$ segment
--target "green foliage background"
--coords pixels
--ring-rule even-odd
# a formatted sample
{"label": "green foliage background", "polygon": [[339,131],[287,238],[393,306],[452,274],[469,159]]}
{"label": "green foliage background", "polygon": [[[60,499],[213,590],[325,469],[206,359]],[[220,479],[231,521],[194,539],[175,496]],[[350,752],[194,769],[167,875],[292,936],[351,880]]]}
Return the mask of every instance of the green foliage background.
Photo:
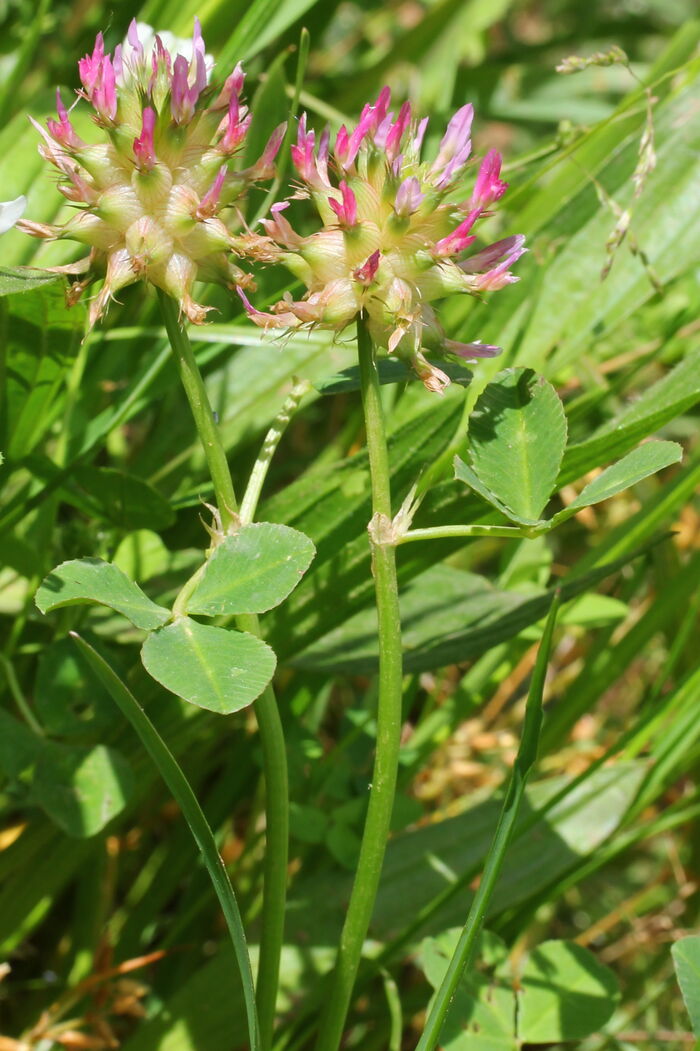
{"label": "green foliage background", "polygon": [[[532,0],[396,0],[392,3],[297,0],[151,0],[144,5],[8,0],[0,5],[0,197],[28,193],[30,218],[51,222],[62,207],[25,114],[46,118],[59,84],[66,100],[77,82],[76,63],[103,28],[109,49],[121,40],[132,16],[185,36],[198,13],[208,47],[223,68],[245,58],[254,110],[250,155],[287,112],[301,27],[311,32],[311,51],[301,101],[318,126],[352,119],[385,82],[430,114],[434,139],[456,106],[474,102],[477,149],[502,148],[511,187],[490,224],[494,236],[525,232],[531,252],[517,264],[521,281],[486,302],[455,300],[443,312],[450,336],[502,344],[503,357],[477,366],[474,384],[437,399],[415,384],[385,386],[395,498],[403,499],[419,473],[430,490],[415,525],[498,520],[485,503],[451,477],[452,454],[464,454],[465,416],[488,379],[507,365],[542,371],[564,398],[570,443],[557,481],[568,504],[578,479],[622,456],[650,435],[683,442],[684,461],[537,540],[443,541],[400,549],[407,651],[406,730],[392,839],[372,929],[381,966],[369,966],[349,1032],[349,1048],[414,1047],[431,991],[421,941],[462,923],[497,814],[498,790],[511,760],[548,590],[563,577],[567,588],[553,660],[540,765],[488,922],[510,953],[508,966],[486,961],[475,981],[511,989],[524,952],[548,939],[576,940],[615,970],[620,991],[601,1034],[573,1038],[584,1051],[684,1043],[690,1027],[673,975],[669,944],[697,924],[700,719],[697,651],[700,524],[693,500],[700,476],[696,407],[700,396],[700,58],[693,0]],[[245,711],[226,718],[187,707],[146,676],[137,657],[143,634],[106,609],[67,608],[43,619],[32,601],[39,581],[56,563],[88,555],[113,560],[157,602],[169,603],[207,543],[198,515],[211,493],[152,295],[131,288],[84,344],[82,308],[66,311],[60,285],[39,282],[17,295],[0,273],[4,355],[0,361],[0,776],[0,948],[13,969],[0,988],[3,1033],[41,1051],[58,1047],[40,1016],[53,1003],[97,1040],[107,1022],[126,1051],[226,1051],[245,1040],[244,1018],[219,913],[185,827],[136,740],[65,638],[76,627],[120,670],[183,765],[216,832],[253,933],[259,908],[262,792],[255,727]],[[293,857],[279,1048],[303,1048],[340,927],[362,824],[372,752],[374,668],[368,481],[358,392],[320,394],[319,388],[354,360],[353,346],[321,334],[272,343],[246,322],[233,298],[211,289],[216,321],[192,335],[237,478],[243,478],[295,375],[317,384],[286,435],[272,470],[262,517],[306,532],[318,549],[311,570],[289,600],[263,620],[281,666],[277,679],[292,775]],[[42,246],[15,230],[2,238],[1,266],[42,265],[74,258],[66,245]],[[553,69],[566,55],[602,52],[615,43],[625,49],[633,66],[594,66],[566,78]],[[651,93],[656,163],[636,198],[632,179],[648,117],[645,85]],[[255,299],[269,304],[288,286],[282,270],[267,271]],[[614,250],[606,248],[618,208],[631,210],[630,235]],[[166,953],[125,979],[108,971],[157,950]],[[567,1040],[567,1032],[533,1029],[534,1039]],[[79,983],[103,972],[100,996]],[[450,1047],[466,1046],[459,1026]]]}

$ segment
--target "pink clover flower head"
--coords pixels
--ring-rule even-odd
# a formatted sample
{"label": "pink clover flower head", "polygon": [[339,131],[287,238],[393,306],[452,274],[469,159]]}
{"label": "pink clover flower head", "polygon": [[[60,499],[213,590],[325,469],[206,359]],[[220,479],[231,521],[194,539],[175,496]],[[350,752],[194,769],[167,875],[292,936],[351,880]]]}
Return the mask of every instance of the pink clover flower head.
{"label": "pink clover flower head", "polygon": [[521,257],[527,250],[524,246],[524,235],[517,235],[498,242],[462,263],[461,268],[466,273],[474,275],[472,279],[475,289],[485,291],[495,291],[519,280],[518,276],[510,273],[509,267]]}
{"label": "pink clover flower head", "polygon": [[198,20],[191,39],[185,41],[132,20],[125,42],[107,55],[102,34],[98,34],[92,53],[79,60],[80,98],[91,105],[97,130],[94,141],[84,142],[75,131],[63,99],[57,93],[57,118],[40,127],[42,156],[59,170],[59,191],[80,208],[62,227],[23,221],[19,227],[36,237],[71,239],[83,244],[89,253],[81,265],[85,273],[68,294],[74,303],[94,279],[103,279],[102,288],[90,304],[90,322],[96,323],[120,288],[143,279],[174,296],[190,322],[203,323],[208,309],[194,301],[195,280],[216,281],[230,288],[252,280],[238,265],[240,258],[272,260],[280,251],[270,237],[240,229],[238,204],[251,184],[274,176],[274,162],[284,134],[284,126],[276,129],[258,161],[245,169],[237,160],[252,118],[242,98],[244,74],[240,64],[219,85],[212,83],[213,61],[207,54]]}
{"label": "pink clover flower head", "polygon": [[253,167],[249,170],[249,174],[257,180],[262,179],[269,179],[273,177],[275,173],[274,163],[284,140],[286,132],[286,122],[277,126],[270,136],[266,144],[260,157]]}
{"label": "pink clover flower head", "polygon": [[241,106],[237,95],[232,95],[229,101],[227,115],[223,122],[224,131],[219,143],[219,148],[223,154],[233,154],[238,148],[244,139],[251,121],[251,116],[245,106]]}
{"label": "pink clover flower head", "polygon": [[82,94],[92,105],[96,112],[96,120],[104,125],[110,126],[114,124],[117,112],[116,79],[114,68],[110,57],[104,54],[102,35],[98,34],[92,56],[85,56],[79,63],[79,72],[84,90]]}
{"label": "pink clover flower head", "polygon": [[429,390],[440,392],[450,383],[446,373],[430,363],[425,353],[479,359],[499,353],[496,347],[479,343],[460,343],[447,339],[434,305],[454,293],[477,294],[502,287],[516,279],[509,269],[524,250],[522,235],[507,237],[493,244],[478,245],[479,224],[507,188],[500,178],[500,156],[493,150],[470,175],[472,106],[464,104],[450,120],[435,157],[422,158],[427,120],[414,115],[408,102],[392,111],[390,89],[383,88],[376,100],[363,106],[356,126],[341,127],[332,144],[326,129],[318,139],[304,114],[300,119],[292,158],[299,182],[292,199],[309,197],[319,214],[319,226],[305,237],[294,230],[286,202],[275,205],[262,227],[280,251],[280,260],[307,288],[297,301],[287,297],[263,312],[250,305],[248,316],[264,328],[300,328],[318,326],[341,331],[363,312],[376,345],[408,361]]}

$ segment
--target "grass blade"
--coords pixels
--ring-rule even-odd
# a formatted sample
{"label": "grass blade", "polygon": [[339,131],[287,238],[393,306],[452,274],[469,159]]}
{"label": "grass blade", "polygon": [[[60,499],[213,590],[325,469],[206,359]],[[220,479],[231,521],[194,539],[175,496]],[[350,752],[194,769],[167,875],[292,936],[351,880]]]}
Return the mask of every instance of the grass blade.
{"label": "grass blade", "polygon": [[547,667],[560,599],[558,592],[552,602],[540,645],[527,700],[521,741],[493,839],[486,860],[482,878],[455,951],[441,985],[430,1008],[423,1033],[415,1051],[435,1051],[450,1004],[463,973],[470,963],[481,928],[502,867],[522,800],[527,780],[536,759],[542,720],[542,698]]}
{"label": "grass blade", "polygon": [[223,911],[239,967],[246,1008],[251,1051],[260,1051],[259,1027],[256,1008],[254,983],[244,930],[237,900],[226,869],[218,851],[212,831],[190,785],[176,760],[136,699],[100,655],[74,631],[70,633],[86,661],[103,684],[138,735],[180,808],[199,849]]}

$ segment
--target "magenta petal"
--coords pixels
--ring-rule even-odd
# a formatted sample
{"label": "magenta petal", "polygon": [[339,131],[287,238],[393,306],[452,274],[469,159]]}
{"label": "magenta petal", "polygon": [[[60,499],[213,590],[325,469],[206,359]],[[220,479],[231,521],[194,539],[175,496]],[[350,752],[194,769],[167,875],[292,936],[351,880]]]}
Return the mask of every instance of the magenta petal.
{"label": "magenta petal", "polygon": [[156,117],[155,112],[150,106],[143,109],[142,120],[142,128],[141,135],[134,140],[133,147],[134,155],[140,170],[150,170],[155,166],[156,162],[154,143],[154,134]]}
{"label": "magenta petal", "polygon": [[483,344],[478,342],[474,343],[463,343],[456,341],[447,339],[444,343],[445,350],[467,360],[481,358],[492,358],[502,353],[502,348],[495,345]]}
{"label": "magenta petal", "polygon": [[342,202],[337,201],[333,196],[328,198],[329,205],[337,216],[341,225],[347,227],[355,226],[357,219],[357,204],[355,196],[353,192],[344,180],[340,182],[339,187],[342,197]]}
{"label": "magenta petal", "polygon": [[222,165],[212,185],[203,197],[197,210],[197,214],[199,218],[208,217],[214,215],[218,208],[220,196],[227,172],[227,165]]}
{"label": "magenta petal", "polygon": [[412,149],[415,155],[418,156],[420,152],[427,127],[429,122],[429,118],[425,117],[418,123],[412,143]]}
{"label": "magenta petal", "polygon": [[502,160],[501,155],[495,150],[490,150],[486,155],[481,165],[477,178],[472,197],[472,204],[487,207],[502,197],[509,185],[499,178]]}
{"label": "magenta petal", "polygon": [[385,147],[387,155],[390,160],[394,160],[398,153],[403,135],[410,122],[411,112],[410,102],[405,102],[402,106],[396,121],[390,128],[387,134]]}
{"label": "magenta petal", "polygon": [[397,191],[395,200],[394,209],[397,215],[405,217],[410,215],[416,212],[425,198],[425,196],[421,191],[421,185],[419,180],[414,175],[405,179],[400,185]]}
{"label": "magenta petal", "polygon": [[381,257],[381,250],[377,250],[370,255],[364,264],[353,272],[353,275],[358,282],[364,285],[369,286],[373,281],[376,275]]}
{"label": "magenta petal", "polygon": [[520,252],[523,247],[525,240],[525,235],[512,235],[488,246],[459,264],[464,273],[478,273],[494,266],[505,256],[515,252]]}

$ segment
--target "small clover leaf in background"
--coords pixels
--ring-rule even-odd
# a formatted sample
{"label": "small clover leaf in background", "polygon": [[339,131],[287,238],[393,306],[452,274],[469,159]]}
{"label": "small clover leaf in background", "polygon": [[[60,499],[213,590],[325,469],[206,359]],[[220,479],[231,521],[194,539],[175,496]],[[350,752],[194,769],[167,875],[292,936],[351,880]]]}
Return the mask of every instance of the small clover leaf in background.
{"label": "small clover leaf in background", "polygon": [[584,947],[568,941],[554,940],[545,942],[532,951],[520,976],[520,984],[518,1017],[519,1039],[529,1043],[548,1043],[577,1040],[600,1030],[610,1018],[619,998],[619,987],[614,973],[607,967],[599,963],[593,953]]}
{"label": "small clover leaf in background", "polygon": [[286,526],[264,522],[244,525],[233,535],[225,538],[215,549],[206,564],[203,574],[187,604],[187,612],[212,616],[223,614],[263,613],[278,605],[292,592],[311,563],[315,553],[315,547],[311,540],[301,532]]}
{"label": "small clover leaf in background", "polygon": [[82,491],[81,495],[94,516],[104,519],[122,529],[129,531],[145,528],[157,531],[172,525],[175,519],[175,513],[166,498],[143,479],[114,468],[85,465],[75,471],[74,477]]}
{"label": "small clover leaf in background", "polygon": [[671,953],[678,981],[686,1008],[690,1017],[692,1029],[696,1037],[700,1040],[700,934],[679,939],[671,948]]}
{"label": "small clover leaf in background", "polygon": [[[476,953],[481,965],[463,978],[457,990],[444,1025],[440,1046],[449,1051],[492,1051],[497,1048],[501,1051],[517,1051],[518,1045],[515,1028],[516,999],[508,977],[500,974],[507,955],[506,946],[499,937],[488,931],[482,931],[479,937],[479,946]],[[428,981],[436,989],[440,986],[461,933],[460,929],[450,929],[436,937],[425,939],[421,945],[420,962]],[[495,972],[486,975],[485,970]]]}
{"label": "small clover leaf in background", "polygon": [[114,565],[96,558],[83,558],[62,563],[45,578],[35,595],[35,602],[42,614],[66,606],[87,603],[95,603],[107,606],[128,618],[136,627],[150,632],[163,624],[170,618],[170,611],[152,602],[135,583]]}
{"label": "small clover leaf in background", "polygon": [[[39,658],[34,690],[34,705],[43,727],[48,734],[70,737],[83,736],[86,731],[99,731],[113,725],[118,717],[114,704],[104,687],[84,661],[79,660],[73,642],[64,638],[48,644],[43,650]],[[87,635],[94,646],[96,640]],[[98,648],[102,651],[104,643],[99,643]],[[110,659],[114,661],[114,655],[110,653]]]}
{"label": "small clover leaf in background", "polygon": [[35,762],[43,744],[42,738],[25,724],[0,707],[0,774],[11,779],[16,779],[29,767]]}
{"label": "small clover leaf in background", "polygon": [[457,476],[514,521],[524,525],[537,525],[554,489],[566,446],[567,428],[563,405],[552,385],[530,368],[510,368],[498,374],[477,400],[469,422],[469,450],[471,467],[457,460]]}
{"label": "small clover leaf in background", "polygon": [[[463,976],[445,1023],[441,1043],[447,1051],[492,1051],[496,1046],[504,1051],[515,1050],[524,1044],[546,1044],[578,1040],[601,1030],[613,1013],[619,997],[618,982],[613,972],[599,962],[588,949],[568,941],[548,941],[533,949],[519,975],[512,973],[505,943],[494,933],[483,931],[475,957],[480,964]],[[438,989],[446,972],[461,933],[460,929],[451,929],[436,937],[425,939],[421,946],[420,963],[430,984]]]}
{"label": "small clover leaf in background", "polygon": [[318,844],[323,842],[328,830],[329,820],[326,814],[320,808],[291,802],[290,807],[290,834],[292,838],[302,843],[311,844]]}
{"label": "small clover leaf in background", "polygon": [[52,820],[69,835],[76,837],[90,837],[102,830],[125,807],[133,788],[133,777],[130,765],[117,750],[100,745],[86,748],[45,742],[39,754],[33,780],[33,794],[37,802]]}
{"label": "small clover leaf in background", "polygon": [[249,705],[260,695],[271,680],[276,666],[276,655],[264,642],[247,633],[201,624],[187,617],[180,617],[174,622],[150,634],[143,645],[141,656],[146,671],[167,689],[189,703],[220,714],[231,714]]}

